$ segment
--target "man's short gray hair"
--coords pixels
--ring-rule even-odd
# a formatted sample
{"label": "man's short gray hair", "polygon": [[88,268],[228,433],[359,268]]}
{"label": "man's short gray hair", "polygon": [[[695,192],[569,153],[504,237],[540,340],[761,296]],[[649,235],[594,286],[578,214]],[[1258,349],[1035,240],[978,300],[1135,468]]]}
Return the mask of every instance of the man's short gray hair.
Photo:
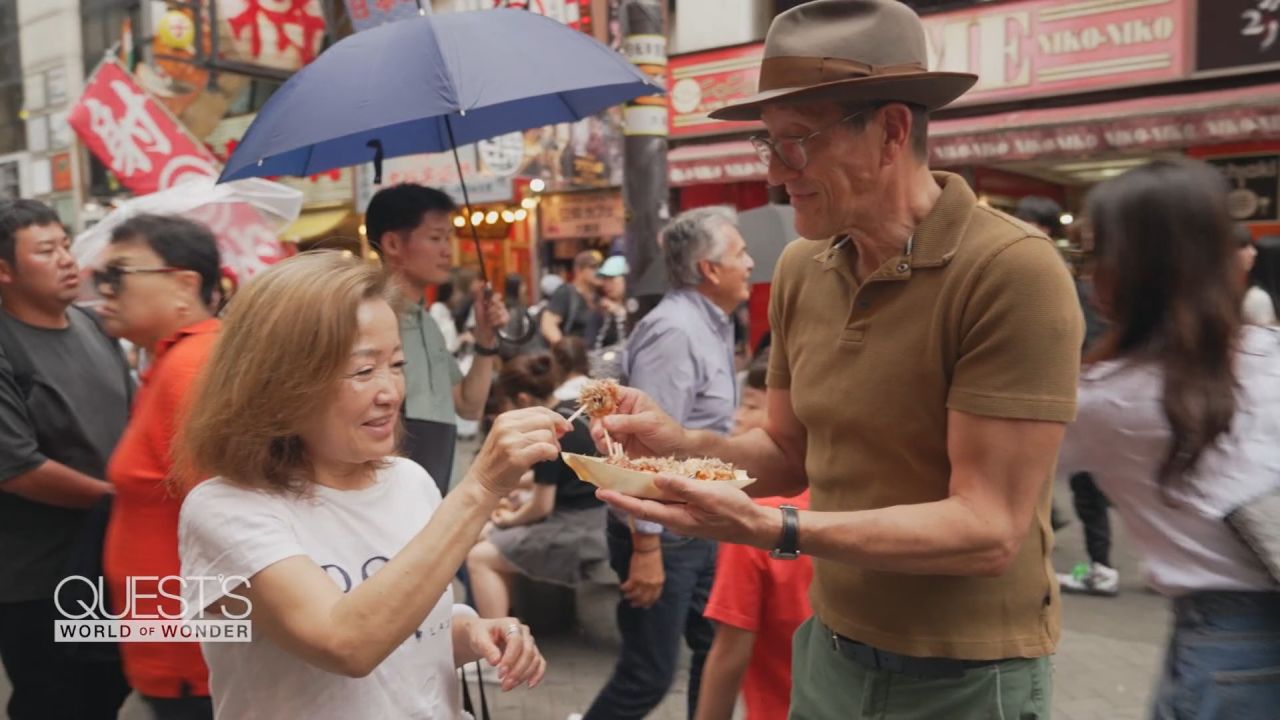
{"label": "man's short gray hair", "polygon": [[673,289],[691,288],[700,284],[703,278],[698,266],[702,260],[720,260],[725,252],[728,240],[724,228],[735,228],[737,224],[737,213],[733,208],[726,206],[710,206],[685,211],[671,220],[662,230],[662,246],[669,281]]}

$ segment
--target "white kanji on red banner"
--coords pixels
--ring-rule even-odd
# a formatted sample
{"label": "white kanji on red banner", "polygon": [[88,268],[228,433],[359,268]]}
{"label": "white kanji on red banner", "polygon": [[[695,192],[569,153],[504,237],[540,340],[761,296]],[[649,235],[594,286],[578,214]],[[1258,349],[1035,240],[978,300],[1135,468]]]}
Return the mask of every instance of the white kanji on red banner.
{"label": "white kanji on red banner", "polygon": [[217,176],[220,170],[217,160],[203,144],[192,138],[172,115],[138,86],[130,74],[115,59],[106,59],[90,79],[80,100],[68,115],[68,123],[95,156],[112,171],[124,186],[137,194],[147,194],[176,185],[187,178]]}

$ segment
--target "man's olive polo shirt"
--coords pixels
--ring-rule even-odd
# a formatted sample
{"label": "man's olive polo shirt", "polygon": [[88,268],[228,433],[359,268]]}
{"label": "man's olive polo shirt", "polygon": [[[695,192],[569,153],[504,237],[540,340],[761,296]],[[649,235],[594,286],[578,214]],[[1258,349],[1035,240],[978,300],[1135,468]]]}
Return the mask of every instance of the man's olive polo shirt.
{"label": "man's olive polo shirt", "polygon": [[[945,500],[951,471],[947,450],[947,410],[982,416],[1067,423],[1074,419],[1082,320],[1072,281],[1054,246],[1033,228],[979,203],[962,178],[951,173],[934,173],[943,193],[916,231],[909,251],[891,259],[861,285],[855,280],[856,249],[850,242],[797,240],[788,246],[776,269],[770,313],[774,340],[768,378],[769,387],[789,390],[794,411],[807,432],[806,468],[814,511],[852,511]],[[1014,561],[1001,577],[927,576],[874,571],[827,560],[816,560],[812,604],[819,619],[841,635],[890,651],[912,655],[975,659],[1042,656],[1052,652],[1060,634],[1059,599],[1051,563],[1050,478],[1046,473],[1035,518]]]}

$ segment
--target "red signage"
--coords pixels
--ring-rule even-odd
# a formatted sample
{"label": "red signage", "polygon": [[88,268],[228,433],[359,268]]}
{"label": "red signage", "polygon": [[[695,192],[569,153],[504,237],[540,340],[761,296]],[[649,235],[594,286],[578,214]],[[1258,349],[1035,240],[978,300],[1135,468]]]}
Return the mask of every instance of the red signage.
{"label": "red signage", "polygon": [[674,138],[734,132],[759,126],[752,122],[725,122],[708,119],[707,114],[728,104],[755,93],[757,89],[760,63],[763,53],[762,43],[672,57],[669,62],[669,79],[670,119],[669,136]]}
{"label": "red signage", "polygon": [[745,141],[690,145],[672,150],[668,155],[669,184],[676,187],[700,184],[727,183],[762,180],[766,178],[768,168],[759,158],[754,149]]}
{"label": "red signage", "polygon": [[83,95],[69,113],[68,123],[93,154],[108,167],[124,186],[136,194],[143,195],[173,186],[192,176],[218,176],[218,162],[207,148],[190,136],[174,117],[138,86],[131,75],[112,57],[102,62],[86,84]]}
{"label": "red signage", "polygon": [[1280,102],[1261,103],[1260,98],[1280,98],[1280,85],[1275,84],[1178,96],[1169,96],[1080,106],[1009,113],[994,119],[989,117],[939,121],[930,125],[930,164],[939,167],[1051,157],[1091,156],[1098,153],[1184,148],[1190,146],[1280,138]]}
{"label": "red signage", "polygon": [[51,178],[52,189],[56,192],[68,191],[73,189],[72,175],[70,153],[64,152],[50,156]]}
{"label": "red signage", "polygon": [[[964,10],[923,17],[929,45],[928,66],[934,70],[976,73],[979,82],[956,103],[975,104],[1054,94],[1073,93],[1177,79],[1188,74],[1187,33],[1190,9],[1188,0],[1031,0],[994,5],[978,5]],[[706,113],[756,93],[763,44],[758,44],[678,56],[670,60],[671,138],[736,132],[754,127],[754,123],[709,121]]]}
{"label": "red signage", "polygon": [[1187,0],[1032,0],[1024,2],[978,7],[924,17],[930,48],[929,67],[933,70],[971,72],[980,76],[976,85],[957,102],[967,104],[1142,84],[1179,78],[1187,73],[1186,43],[1189,9]]}

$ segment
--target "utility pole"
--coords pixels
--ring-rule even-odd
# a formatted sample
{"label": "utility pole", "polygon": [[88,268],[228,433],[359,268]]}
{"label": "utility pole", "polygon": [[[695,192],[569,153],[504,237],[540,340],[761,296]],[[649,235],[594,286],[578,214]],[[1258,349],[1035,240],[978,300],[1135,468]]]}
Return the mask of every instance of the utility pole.
{"label": "utility pole", "polygon": [[[627,258],[631,269],[627,294],[637,301],[635,316],[641,316],[658,303],[667,287],[664,267],[658,242],[659,231],[670,215],[668,200],[668,108],[666,95],[641,97],[627,104],[624,113],[624,167],[623,196],[626,213]],[[666,0],[622,0],[620,11],[623,55],[641,70],[665,86],[667,65],[667,41]]]}

